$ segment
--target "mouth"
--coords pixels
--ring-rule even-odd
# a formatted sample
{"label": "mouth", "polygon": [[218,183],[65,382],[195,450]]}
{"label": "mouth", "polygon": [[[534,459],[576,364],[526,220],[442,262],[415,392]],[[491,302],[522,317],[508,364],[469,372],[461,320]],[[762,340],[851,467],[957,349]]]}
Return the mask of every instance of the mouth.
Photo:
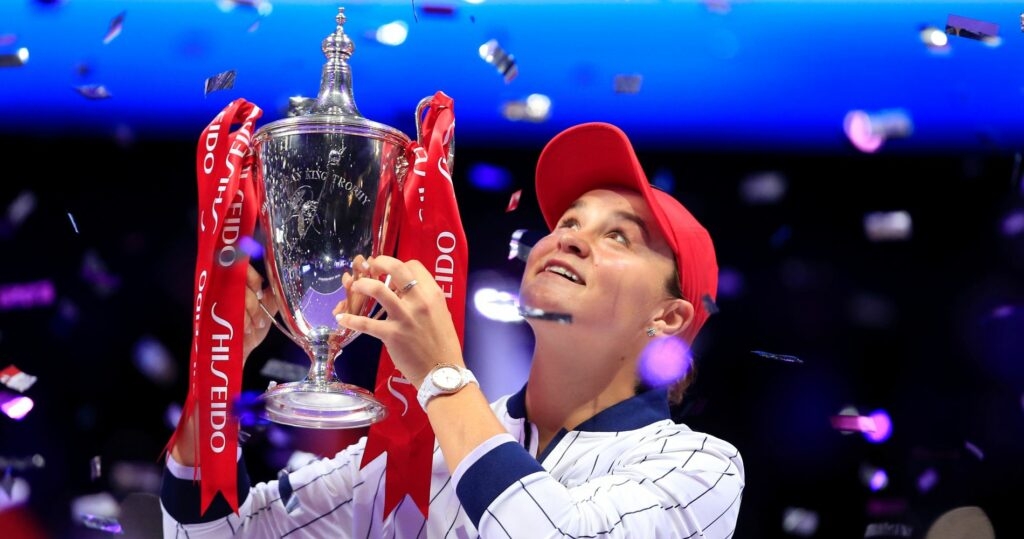
{"label": "mouth", "polygon": [[576,284],[583,284],[582,278],[572,270],[564,266],[558,265],[550,264],[544,268],[543,272],[551,273],[562,277]]}

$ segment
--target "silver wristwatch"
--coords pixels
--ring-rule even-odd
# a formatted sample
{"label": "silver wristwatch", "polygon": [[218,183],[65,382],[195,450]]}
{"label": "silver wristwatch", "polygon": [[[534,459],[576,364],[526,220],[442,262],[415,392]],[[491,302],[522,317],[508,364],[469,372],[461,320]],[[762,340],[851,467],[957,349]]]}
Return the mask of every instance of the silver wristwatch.
{"label": "silver wristwatch", "polygon": [[425,411],[428,402],[436,396],[452,394],[460,390],[470,383],[478,383],[477,379],[469,369],[451,364],[438,364],[429,372],[420,385],[417,395],[417,400]]}

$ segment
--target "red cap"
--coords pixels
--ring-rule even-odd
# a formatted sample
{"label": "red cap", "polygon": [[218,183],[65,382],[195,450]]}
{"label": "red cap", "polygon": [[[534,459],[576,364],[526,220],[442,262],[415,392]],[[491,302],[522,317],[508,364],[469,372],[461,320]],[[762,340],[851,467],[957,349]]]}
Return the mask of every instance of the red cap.
{"label": "red cap", "polygon": [[592,122],[573,126],[556,135],[541,152],[536,169],[536,194],[542,214],[549,228],[554,229],[565,210],[583,194],[597,188],[621,187],[641,194],[653,214],[658,228],[675,254],[682,293],[695,307],[694,320],[683,334],[684,339],[691,343],[710,314],[708,300],[713,305],[717,293],[718,269],[713,242],[708,232],[682,204],[667,193],[651,186],[627,136],[621,129],[608,123]]}

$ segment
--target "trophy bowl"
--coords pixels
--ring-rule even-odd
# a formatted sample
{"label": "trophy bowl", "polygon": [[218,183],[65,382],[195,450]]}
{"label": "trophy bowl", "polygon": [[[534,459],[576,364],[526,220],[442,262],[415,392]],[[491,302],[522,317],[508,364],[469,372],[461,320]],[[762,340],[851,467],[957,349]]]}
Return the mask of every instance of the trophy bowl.
{"label": "trophy bowl", "polygon": [[335,369],[335,360],[358,333],[339,326],[334,315],[342,311],[369,317],[378,304],[371,297],[350,295],[350,282],[361,277],[361,260],[384,254],[393,255],[402,201],[401,188],[408,165],[405,153],[410,138],[395,128],[366,119],[359,114],[352,97],[350,71],[346,62],[354,47],[343,31],[344,9],[339,7],[337,30],[323,41],[324,64],[319,95],[285,118],[272,122],[257,130],[252,141],[254,180],[264,244],[266,276],[280,304],[280,318],[271,321],[308,354],[312,364],[304,380],[273,385],[262,395],[267,419],[281,424],[314,428],[357,428],[384,419],[388,411],[367,389],[340,381]]}

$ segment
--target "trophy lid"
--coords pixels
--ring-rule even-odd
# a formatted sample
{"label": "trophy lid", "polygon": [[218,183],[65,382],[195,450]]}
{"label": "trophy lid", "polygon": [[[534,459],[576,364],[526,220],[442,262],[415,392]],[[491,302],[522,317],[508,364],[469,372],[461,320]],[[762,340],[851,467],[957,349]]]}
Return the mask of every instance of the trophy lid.
{"label": "trophy lid", "polygon": [[367,119],[359,111],[353,96],[351,69],[348,62],[356,46],[345,32],[343,26],[347,19],[342,6],[335,17],[337,25],[335,31],[324,38],[320,47],[326,59],[322,68],[319,92],[317,98],[290,98],[289,117],[269,123],[257,130],[256,138],[300,132],[350,132],[360,136],[387,139],[402,145],[410,141],[408,136],[396,128]]}

